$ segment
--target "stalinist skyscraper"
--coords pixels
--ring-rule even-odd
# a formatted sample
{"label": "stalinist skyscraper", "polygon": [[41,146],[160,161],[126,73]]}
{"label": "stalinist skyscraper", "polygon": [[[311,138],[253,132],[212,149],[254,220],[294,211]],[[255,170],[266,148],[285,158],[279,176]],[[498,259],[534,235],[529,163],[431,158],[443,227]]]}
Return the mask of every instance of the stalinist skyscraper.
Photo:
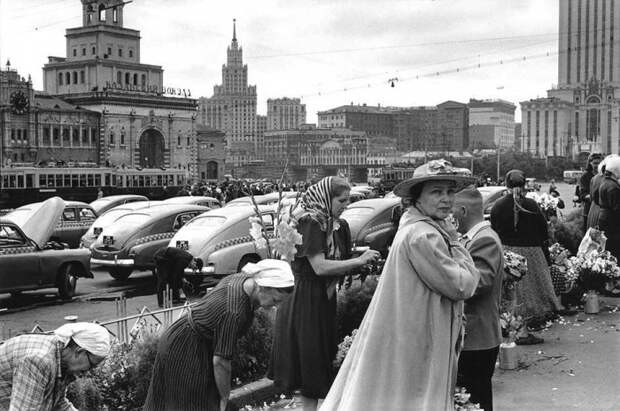
{"label": "stalinist skyscraper", "polygon": [[258,150],[257,143],[257,99],[256,86],[248,86],[248,66],[243,64],[242,48],[239,46],[236,35],[236,23],[233,19],[233,34],[232,41],[227,50],[227,63],[222,66],[222,84],[214,86],[214,92],[211,98],[199,98],[199,119],[203,124],[225,132],[227,144],[227,164],[234,166],[239,166],[256,159]]}
{"label": "stalinist skyscraper", "polygon": [[598,152],[606,154],[620,152],[620,0],[559,0],[559,17],[558,83],[548,92],[548,97],[521,102],[522,114],[522,149],[541,157],[585,155],[590,152]]}

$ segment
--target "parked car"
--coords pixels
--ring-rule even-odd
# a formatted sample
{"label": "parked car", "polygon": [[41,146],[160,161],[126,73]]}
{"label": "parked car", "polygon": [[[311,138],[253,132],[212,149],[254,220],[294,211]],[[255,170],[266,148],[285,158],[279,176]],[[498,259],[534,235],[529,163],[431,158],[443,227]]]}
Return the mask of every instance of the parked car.
{"label": "parked car", "polygon": [[80,247],[89,248],[91,244],[95,241],[104,228],[108,226],[122,216],[142,208],[152,207],[164,203],[161,201],[138,201],[124,204],[115,207],[105,212],[97,218],[83,235],[80,240]]}
{"label": "parked car", "polygon": [[[279,199],[279,193],[277,192],[267,194],[254,196],[255,201],[259,205],[268,205],[277,203]],[[244,197],[240,197],[230,201],[231,202],[226,203],[226,207],[234,206],[238,206],[251,205],[252,203],[251,197],[246,196]],[[282,193],[282,199],[293,199],[302,194],[303,193],[288,191]]]}
{"label": "parked car", "polygon": [[482,186],[477,189],[481,193],[483,201],[483,211],[485,219],[489,220],[490,216],[491,210],[496,201],[503,196],[509,191],[505,186]]}
{"label": "parked car", "polygon": [[363,247],[367,246],[380,252],[383,258],[387,257],[388,251],[397,230],[401,214],[402,215],[401,200],[398,196],[391,198],[381,198],[362,200],[349,205],[343,212],[341,216],[349,225],[351,232],[351,237],[354,247]]}
{"label": "parked car", "polygon": [[[80,239],[83,235],[97,218],[97,214],[93,208],[87,203],[75,201],[64,201],[64,209],[61,215],[56,222],[55,229],[51,235],[50,240],[67,244],[69,248],[77,248],[80,244]],[[41,203],[32,203],[20,207],[6,215],[10,218],[15,218],[17,215],[25,213],[27,215],[31,213],[34,208],[38,208]]]}
{"label": "parked car", "polygon": [[[184,278],[192,285],[192,289],[185,292],[196,292],[203,282],[215,282],[227,275],[239,272],[246,263],[259,261],[267,256],[266,250],[257,249],[252,238],[249,233],[250,227],[249,217],[255,215],[254,207],[246,206],[225,207],[209,211],[197,217],[187,224],[174,235],[168,245],[186,250],[194,256],[196,269],[189,268],[185,270]],[[269,233],[273,231],[273,223],[275,215],[275,206],[258,206]]]}
{"label": "parked car", "polygon": [[162,201],[165,203],[178,204],[193,204],[208,207],[211,209],[214,208],[221,208],[221,202],[215,198],[207,196],[179,196],[177,197],[172,197]]}
{"label": "parked car", "polygon": [[113,278],[123,281],[127,279],[134,270],[146,270],[155,268],[155,264],[153,256],[158,249],[166,245],[178,230],[194,217],[208,211],[207,207],[194,205],[172,204],[161,204],[153,207],[139,209],[124,215],[102,230],[97,239],[91,244],[90,249],[92,254],[91,263],[106,267],[109,273]]}
{"label": "parked car", "polygon": [[147,197],[140,195],[136,195],[131,194],[127,195],[115,195],[103,197],[92,202],[90,204],[93,208],[99,215],[112,208],[119,205],[137,201],[148,201]]}
{"label": "parked car", "polygon": [[64,201],[58,197],[54,197],[43,202],[35,204],[28,211],[12,216],[6,216],[0,217],[0,293],[18,293],[22,291],[53,287],[57,287],[60,297],[64,299],[71,299],[75,294],[77,279],[81,277],[93,278],[90,268],[90,252],[86,249],[66,249],[57,243],[50,243],[49,240],[65,207]]}

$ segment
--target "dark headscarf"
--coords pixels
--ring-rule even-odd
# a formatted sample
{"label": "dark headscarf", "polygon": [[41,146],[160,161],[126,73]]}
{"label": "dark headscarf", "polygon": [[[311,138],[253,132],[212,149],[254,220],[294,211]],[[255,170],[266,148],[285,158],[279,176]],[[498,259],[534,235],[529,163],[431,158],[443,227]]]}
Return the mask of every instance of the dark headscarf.
{"label": "dark headscarf", "polygon": [[508,172],[505,177],[505,184],[507,188],[511,189],[513,198],[513,222],[514,228],[516,231],[519,220],[519,212],[522,211],[528,213],[532,213],[531,211],[527,210],[521,205],[525,197],[525,192],[524,188],[526,181],[525,175],[522,170],[514,169]]}

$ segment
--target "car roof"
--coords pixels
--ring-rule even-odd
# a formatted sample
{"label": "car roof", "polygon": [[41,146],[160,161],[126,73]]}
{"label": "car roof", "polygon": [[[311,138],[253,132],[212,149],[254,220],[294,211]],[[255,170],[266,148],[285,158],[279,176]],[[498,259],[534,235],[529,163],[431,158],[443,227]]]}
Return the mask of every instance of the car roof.
{"label": "car roof", "polygon": [[79,201],[75,201],[71,200],[69,201],[65,201],[65,207],[72,207],[70,206],[76,207],[76,206],[92,208],[89,203]]}
{"label": "car roof", "polygon": [[362,208],[364,207],[381,208],[399,204],[401,201],[401,197],[390,197],[388,198],[382,198],[366,199],[358,201],[349,205],[347,208]]}
{"label": "car roof", "polygon": [[124,194],[120,195],[115,195],[105,196],[101,198],[95,200],[92,202],[101,201],[113,201],[127,199],[137,198],[147,200],[149,199],[146,196],[133,194]]}
{"label": "car roof", "polygon": [[174,197],[171,197],[162,201],[167,204],[176,204],[191,203],[195,201],[208,201],[220,203],[218,202],[220,201],[213,197],[207,196],[178,196]]}
{"label": "car roof", "polygon": [[126,214],[125,215],[141,214],[150,216],[152,218],[162,218],[169,215],[181,212],[190,211],[201,211],[205,212],[209,210],[208,207],[190,204],[167,204],[165,205],[161,205],[154,207],[145,208],[141,208]]}

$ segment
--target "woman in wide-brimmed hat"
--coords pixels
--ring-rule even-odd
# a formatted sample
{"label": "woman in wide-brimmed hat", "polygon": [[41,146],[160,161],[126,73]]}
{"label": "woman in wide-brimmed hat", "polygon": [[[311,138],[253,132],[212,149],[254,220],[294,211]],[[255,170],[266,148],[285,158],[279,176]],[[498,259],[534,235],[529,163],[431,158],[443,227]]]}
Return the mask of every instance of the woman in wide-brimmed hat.
{"label": "woman in wide-brimmed hat", "polygon": [[407,200],[408,208],[402,217],[374,296],[345,360],[320,410],[452,410],[457,367],[462,338],[463,301],[473,295],[479,280],[479,274],[468,252],[458,241],[455,227],[446,218],[450,215],[456,191],[475,182],[467,170],[453,168],[446,160],[434,160],[417,168],[412,178],[395,186],[395,193]]}

